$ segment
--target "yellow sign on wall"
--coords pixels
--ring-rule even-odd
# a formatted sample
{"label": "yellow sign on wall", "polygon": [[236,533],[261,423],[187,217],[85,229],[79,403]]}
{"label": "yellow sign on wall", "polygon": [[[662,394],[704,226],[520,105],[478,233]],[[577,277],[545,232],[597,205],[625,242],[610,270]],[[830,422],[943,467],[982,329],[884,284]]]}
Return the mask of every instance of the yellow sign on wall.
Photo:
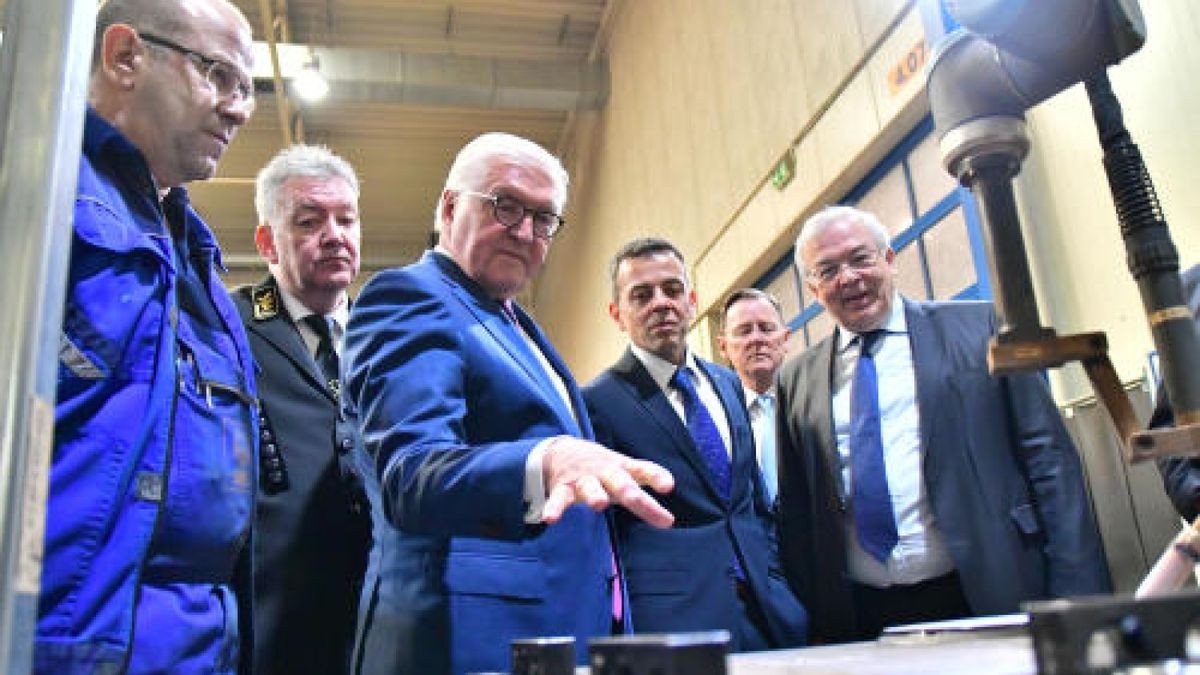
{"label": "yellow sign on wall", "polygon": [[905,53],[889,70],[888,77],[889,94],[894,97],[914,79],[922,76],[928,53],[926,42],[922,39]]}

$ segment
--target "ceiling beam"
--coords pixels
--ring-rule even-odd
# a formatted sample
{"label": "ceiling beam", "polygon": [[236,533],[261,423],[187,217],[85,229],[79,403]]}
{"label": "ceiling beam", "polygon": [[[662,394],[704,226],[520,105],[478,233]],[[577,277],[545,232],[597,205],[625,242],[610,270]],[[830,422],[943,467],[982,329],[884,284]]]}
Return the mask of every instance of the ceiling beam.
{"label": "ceiling beam", "polygon": [[[607,99],[609,86],[607,62],[600,59],[589,63],[571,63],[417,53],[391,50],[339,47],[313,47],[276,43],[271,69],[256,68],[255,77],[274,79],[277,93],[283,88],[282,80],[288,78],[315,52],[321,69],[330,85],[329,101],[379,102],[414,105],[566,111],[601,108]],[[281,124],[287,127],[287,120],[281,111]],[[280,72],[277,79],[274,70],[277,62]]]}
{"label": "ceiling beam", "polygon": [[[271,0],[259,0],[259,6],[263,27],[263,33],[266,37],[266,49],[269,55],[270,69],[270,76],[273,81],[282,138],[284,147],[290,147],[294,141],[291,120],[291,106],[285,85],[284,87],[278,49],[278,44],[290,34],[290,29],[287,24],[286,0],[280,0],[281,10],[277,16]],[[303,142],[302,136],[298,141]]]}

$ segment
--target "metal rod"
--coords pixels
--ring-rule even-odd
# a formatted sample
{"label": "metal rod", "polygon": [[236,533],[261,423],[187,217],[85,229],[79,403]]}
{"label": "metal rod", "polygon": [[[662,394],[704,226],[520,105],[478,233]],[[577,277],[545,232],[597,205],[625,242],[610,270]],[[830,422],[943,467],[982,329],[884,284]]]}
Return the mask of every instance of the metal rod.
{"label": "metal rod", "polygon": [[80,152],[96,12],[95,0],[9,0],[4,13],[5,34],[0,55],[0,250],[4,250],[7,263],[0,267],[0,299],[7,319],[0,323],[0,373],[5,373],[0,390],[0,516],[0,673],[31,673],[33,634],[36,623],[46,503],[48,468],[51,460],[58,348],[71,240],[71,223]]}
{"label": "metal rod", "polygon": [[1179,275],[1179,258],[1152,182],[1139,150],[1124,125],[1122,111],[1105,72],[1101,72],[1085,80],[1085,84],[1104,154],[1104,165],[1116,208],[1130,271],[1137,283],[1155,344],[1161,359],[1164,385],[1174,410],[1177,426],[1200,423],[1200,341],[1195,320],[1186,304]]}
{"label": "metal rod", "polygon": [[971,189],[978,203],[983,233],[990,243],[986,248],[991,275],[994,282],[994,301],[1000,323],[996,339],[1001,343],[1038,340],[1055,335],[1054,331],[1041,325],[1030,273],[1011,180],[1019,168],[1020,158],[1004,153],[989,153],[965,159],[966,171],[960,180]]}
{"label": "metal rod", "polygon": [[278,37],[274,10],[271,4],[271,0],[259,0],[259,6],[264,34],[272,67],[272,75],[276,98],[277,110],[283,143],[285,147],[293,144],[292,126],[290,122],[290,104],[285,84],[282,78],[278,52]]}

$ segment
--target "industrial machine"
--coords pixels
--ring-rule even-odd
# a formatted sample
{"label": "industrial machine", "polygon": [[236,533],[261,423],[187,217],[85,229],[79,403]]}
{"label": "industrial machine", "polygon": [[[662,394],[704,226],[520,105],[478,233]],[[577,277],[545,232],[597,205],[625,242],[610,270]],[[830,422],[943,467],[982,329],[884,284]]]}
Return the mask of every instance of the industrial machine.
{"label": "industrial machine", "polygon": [[[989,364],[994,374],[1056,367],[1079,360],[1120,434],[1127,462],[1171,455],[1200,455],[1200,341],[1179,280],[1179,258],[1140,152],[1123,123],[1121,109],[1105,71],[1141,47],[1145,40],[1145,26],[1137,0],[943,0],[942,7],[960,26],[937,43],[929,72],[928,92],[945,168],[973,193],[980,208],[1000,330],[990,345]],[[1103,332],[1060,336],[1040,322],[1012,185],[1030,146],[1023,113],[1032,106],[1079,82],[1084,82],[1093,111],[1130,271],[1137,284],[1162,365],[1164,386],[1175,413],[1176,427],[1142,431],[1108,356]],[[1030,604],[1030,625],[1040,673],[1098,672],[1136,664],[1200,658],[1186,646],[1200,637],[1200,597],[1193,594],[1148,599],[1108,598]]]}

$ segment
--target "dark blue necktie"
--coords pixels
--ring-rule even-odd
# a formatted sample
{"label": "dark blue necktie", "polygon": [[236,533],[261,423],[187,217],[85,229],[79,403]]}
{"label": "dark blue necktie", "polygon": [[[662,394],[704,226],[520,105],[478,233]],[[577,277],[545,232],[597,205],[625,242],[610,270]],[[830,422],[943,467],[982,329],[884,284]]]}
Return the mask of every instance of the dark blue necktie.
{"label": "dark blue necktie", "polygon": [[852,485],[851,503],[859,542],[868,553],[883,563],[887,560],[898,539],[884,460],[877,374],[872,350],[885,335],[885,331],[877,330],[860,335],[860,353],[851,389],[849,449],[851,457]]}
{"label": "dark blue necktie", "polygon": [[713,479],[722,500],[728,504],[730,496],[731,468],[729,455],[715,422],[699,397],[692,378],[696,377],[687,366],[682,366],[676,371],[671,380],[671,385],[679,391],[682,397],[685,415],[686,425]]}
{"label": "dark blue necktie", "polygon": [[339,382],[339,358],[333,345],[331,319],[323,315],[311,314],[302,318],[318,337],[319,341],[314,357],[330,391],[336,396],[340,391]]}
{"label": "dark blue necktie", "polygon": [[[720,435],[718,427],[699,396],[692,379],[699,376],[686,366],[680,366],[671,379],[671,385],[680,392],[684,406],[686,425],[716,485],[718,493],[724,504],[728,505],[730,501],[731,471],[730,456]],[[730,562],[729,575],[735,579],[744,582],[747,578],[735,553]]]}

